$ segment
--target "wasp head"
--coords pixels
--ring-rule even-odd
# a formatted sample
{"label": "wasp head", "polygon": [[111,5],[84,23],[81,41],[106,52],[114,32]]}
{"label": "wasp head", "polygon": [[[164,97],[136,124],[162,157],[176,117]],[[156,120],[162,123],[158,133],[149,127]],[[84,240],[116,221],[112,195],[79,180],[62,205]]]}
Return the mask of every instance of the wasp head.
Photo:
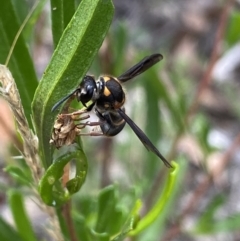
{"label": "wasp head", "polygon": [[77,100],[80,102],[86,107],[86,103],[93,99],[94,94],[96,91],[97,87],[96,82],[93,76],[86,75],[82,81],[80,85],[79,90],[76,92]]}

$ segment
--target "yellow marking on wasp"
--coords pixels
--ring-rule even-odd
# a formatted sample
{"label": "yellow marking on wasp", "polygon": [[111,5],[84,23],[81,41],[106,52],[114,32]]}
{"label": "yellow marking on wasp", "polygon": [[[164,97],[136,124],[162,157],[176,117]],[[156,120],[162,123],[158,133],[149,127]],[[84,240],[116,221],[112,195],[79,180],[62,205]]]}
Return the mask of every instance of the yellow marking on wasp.
{"label": "yellow marking on wasp", "polygon": [[109,104],[105,103],[104,106],[105,108],[109,108],[111,106]]}
{"label": "yellow marking on wasp", "polygon": [[114,104],[114,108],[116,108],[117,109],[122,107],[125,101],[125,97],[122,102],[115,101]]}
{"label": "yellow marking on wasp", "polygon": [[103,76],[105,82],[109,81],[110,79],[111,81],[111,77],[107,76]]}
{"label": "yellow marking on wasp", "polygon": [[104,90],[103,94],[105,95],[103,96],[107,96],[111,95],[111,93],[107,87],[105,87]]}
{"label": "yellow marking on wasp", "polygon": [[115,124],[117,126],[119,126],[125,122],[125,120],[123,119],[118,122],[113,124]]}

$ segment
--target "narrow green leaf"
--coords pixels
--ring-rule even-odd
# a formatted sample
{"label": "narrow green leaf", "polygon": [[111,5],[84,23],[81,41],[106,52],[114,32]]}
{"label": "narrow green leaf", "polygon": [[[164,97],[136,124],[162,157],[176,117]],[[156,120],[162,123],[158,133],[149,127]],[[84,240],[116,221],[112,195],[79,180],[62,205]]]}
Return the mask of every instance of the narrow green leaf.
{"label": "narrow green leaf", "polygon": [[[77,143],[76,143],[71,145],[62,147],[60,150],[56,150],[57,154],[56,158],[53,164],[49,167],[40,181],[39,186],[39,191],[42,198],[44,202],[48,205],[54,206],[58,206],[62,205],[69,200],[70,197],[80,189],[84,182],[87,174],[87,161],[86,157],[81,148],[80,149]],[[66,189],[62,187],[59,181],[63,174],[65,165],[69,162],[74,160],[76,164],[76,173],[74,178],[67,182]]]}
{"label": "narrow green leaf", "polygon": [[89,194],[90,195],[82,195],[80,199],[77,199],[77,201],[75,204],[76,208],[75,211],[77,212],[73,214],[75,215],[79,214],[79,210],[81,210],[81,216],[85,217],[87,219],[92,221],[89,222],[94,225],[93,221],[97,215],[97,200],[94,196],[93,199],[90,191]]}
{"label": "narrow green leaf", "polygon": [[196,228],[195,227],[191,233],[201,235],[210,235],[222,233],[233,232],[239,230],[240,224],[240,214],[235,214],[221,220],[213,220],[211,221],[207,220],[207,221],[203,226],[201,222],[201,226],[198,224]]}
{"label": "narrow green leaf", "polygon": [[157,201],[154,207],[141,219],[135,229],[129,233],[131,237],[132,236],[136,235],[145,229],[153,223],[159,216],[163,210],[173,192],[173,189],[176,184],[176,182],[179,172],[179,167],[177,163],[172,161],[171,164],[173,167],[173,169],[171,169],[170,168],[168,177],[164,190],[162,194]]}
{"label": "narrow green leaf", "polygon": [[[143,76],[143,80],[141,83],[143,84],[144,90],[146,94],[146,101],[147,105],[143,108],[147,110],[146,111],[145,115],[147,116],[146,121],[146,125],[145,131],[146,133],[150,138],[153,143],[158,143],[160,138],[164,140],[164,137],[161,132],[162,123],[163,121],[160,116],[161,114],[161,110],[159,110],[159,101],[160,99],[159,92],[157,91],[159,79],[158,79],[156,70],[158,66],[154,66],[154,67],[148,70]],[[143,164],[145,164],[145,169],[146,175],[150,176],[154,176],[159,165],[159,159],[152,155],[151,158],[151,162],[147,162]],[[163,152],[163,156],[165,156],[165,153]],[[161,66],[162,62],[160,65]]]}
{"label": "narrow green leaf", "polygon": [[[188,170],[188,161],[182,156],[178,156],[176,160],[179,166],[179,171],[176,177],[175,184],[168,199],[167,200],[164,205],[164,207],[159,214],[156,220],[152,220],[154,221],[141,232],[141,235],[138,235],[138,237],[139,241],[151,240],[155,240],[156,235],[160,238],[163,233],[165,233],[166,227],[168,225],[169,217],[174,216],[176,211],[175,209],[177,200],[179,200],[178,195],[182,195],[182,191],[184,188],[182,184],[186,178],[186,174]],[[159,192],[158,196],[160,197],[157,199],[160,199],[162,195],[162,192]],[[162,190],[162,188],[159,189]]]}
{"label": "narrow green leaf", "polygon": [[229,232],[238,231],[240,226],[240,214],[234,214],[222,220],[214,221],[213,223],[214,225],[215,223],[214,228],[211,233]]}
{"label": "narrow green leaf", "polygon": [[79,238],[79,240],[90,241],[109,241],[110,239],[110,235],[106,233],[98,233],[91,229],[87,224],[87,220],[81,216],[80,215],[76,215],[75,218],[75,228],[77,232],[77,234]]}
{"label": "narrow green leaf", "polygon": [[[23,34],[25,38],[26,41],[30,40],[32,36],[35,36],[34,29],[36,25],[36,23],[42,12],[45,5],[47,1],[48,0],[37,0],[40,2],[38,2],[36,7],[28,20],[26,25],[23,30]],[[19,6],[20,5],[24,2],[23,1],[15,0],[16,3],[17,1]]]}
{"label": "narrow green leaf", "polygon": [[[20,35],[13,52],[8,66],[13,75],[19,90],[20,95],[26,116],[30,126],[32,125],[30,116],[31,112],[31,104],[35,90],[38,84],[37,79],[32,60],[30,56],[22,35]],[[5,63],[12,44],[17,33],[20,27],[11,0],[7,1],[1,1],[0,14],[0,63]]]}
{"label": "narrow green leaf", "polygon": [[80,154],[80,155],[76,156],[79,158],[75,158],[74,162],[76,167],[76,173],[75,177],[68,181],[66,185],[68,190],[71,195],[79,191],[85,180],[87,174],[87,170],[88,166],[87,159],[83,151],[81,149]]}
{"label": "narrow green leaf", "polygon": [[[183,123],[182,116],[179,110],[178,103],[175,104],[171,95],[169,92],[169,91],[162,81],[160,79],[160,81],[152,83],[153,82],[149,81],[149,84],[154,86],[151,91],[155,91],[156,96],[158,96],[158,100],[162,100],[167,106],[172,116],[172,120],[174,120],[174,125],[178,127],[180,130],[180,128],[183,129],[184,128]],[[158,79],[157,73],[153,71],[149,71],[148,73],[150,80],[151,78]]]}
{"label": "narrow green leaf", "polygon": [[226,39],[229,45],[231,46],[239,42],[240,36],[239,30],[240,22],[240,12],[238,11],[232,11],[229,22],[226,37]]}
{"label": "narrow green leaf", "polygon": [[30,5],[27,1],[11,0],[12,4],[13,4],[14,10],[19,21],[19,22],[23,22],[28,13],[30,9]]}
{"label": "narrow green leaf", "polygon": [[32,106],[33,112],[33,116],[39,140],[40,147],[42,150],[42,158],[44,166],[47,167],[52,163],[52,152],[49,143],[53,123],[57,113],[51,113],[51,109],[56,102],[64,96],[68,94],[77,86],[89,68],[95,55],[100,47],[110,25],[113,15],[114,10],[111,0],[82,0],[72,19],[64,31],[50,63],[46,70],[44,75],[35,94]]}
{"label": "narrow green leaf", "polygon": [[161,111],[159,111],[158,101],[160,98],[158,91],[156,90],[158,86],[158,81],[159,81],[157,77],[155,68],[150,68],[144,75],[144,77],[145,81],[142,81],[143,86],[146,93],[146,101],[147,105],[146,107],[147,111],[146,116],[150,118],[147,118],[146,128],[146,132],[150,137],[151,135],[151,139],[155,144],[159,140],[159,136],[161,136],[160,130],[161,132],[161,120],[159,119],[159,115]]}
{"label": "narrow green leaf", "polygon": [[75,0],[51,0],[51,8],[52,28],[52,32],[54,45],[55,49],[57,45],[64,30],[71,19],[75,11]]}
{"label": "narrow green leaf", "polygon": [[90,241],[94,240],[91,234],[91,230],[90,229],[87,225],[87,223],[86,219],[81,216],[78,214],[74,217],[75,225],[75,229],[79,238],[80,239],[86,241]]}
{"label": "narrow green leaf", "polygon": [[12,226],[11,226],[7,223],[0,217],[0,240],[3,241],[12,241],[14,240],[19,241],[23,241],[23,240],[18,233],[14,230]]}
{"label": "narrow green leaf", "polygon": [[[209,204],[205,209],[208,212],[204,212],[198,220],[198,221],[194,229],[194,232],[200,234],[209,234],[220,231],[219,229],[218,231],[219,224],[224,221],[222,220],[215,220],[215,214],[220,207],[224,204],[226,200],[225,196],[221,195],[218,195],[214,197]],[[225,222],[225,224],[227,224],[226,220],[224,220]]]}
{"label": "narrow green leaf", "polygon": [[139,200],[137,200],[134,206],[134,207],[130,213],[130,214],[126,222],[123,227],[121,232],[114,238],[110,241],[120,241],[124,240],[124,239],[127,235],[130,232],[136,228],[137,224],[138,223],[140,219],[140,214],[139,216],[140,210],[140,209],[142,206],[142,202]]}
{"label": "narrow green leaf", "polygon": [[122,73],[120,71],[124,70],[123,69],[123,64],[125,63],[126,53],[125,51],[122,51],[128,47],[126,47],[128,42],[127,39],[128,30],[124,23],[119,22],[117,26],[113,29],[112,30],[110,38],[111,42],[113,46],[112,46],[114,53],[114,62],[112,67],[114,70],[112,74],[116,74],[116,76],[118,76]]}
{"label": "narrow green leaf", "polygon": [[98,241],[109,241],[110,237],[108,233],[98,233],[93,230],[91,230],[91,233],[94,238],[91,240]]}
{"label": "narrow green leaf", "polygon": [[31,183],[33,183],[33,180],[24,172],[23,171],[23,170],[16,166],[10,166],[10,165],[5,168],[4,167],[4,171],[5,171],[15,179],[19,182],[24,185],[31,186]]}
{"label": "narrow green leaf", "polygon": [[98,233],[106,233],[110,235],[114,235],[120,231],[123,223],[124,223],[124,216],[122,210],[117,206],[118,202],[118,197],[117,193],[116,186],[110,186],[103,189],[99,195],[98,202],[98,216],[96,224],[95,231]]}
{"label": "narrow green leaf", "polygon": [[28,217],[27,216],[26,211],[24,207],[24,204],[22,196],[18,191],[14,191],[12,190],[8,193],[9,197],[9,200],[12,212],[16,226],[20,235],[24,240],[29,241],[37,241],[36,237],[33,230],[30,222]]}

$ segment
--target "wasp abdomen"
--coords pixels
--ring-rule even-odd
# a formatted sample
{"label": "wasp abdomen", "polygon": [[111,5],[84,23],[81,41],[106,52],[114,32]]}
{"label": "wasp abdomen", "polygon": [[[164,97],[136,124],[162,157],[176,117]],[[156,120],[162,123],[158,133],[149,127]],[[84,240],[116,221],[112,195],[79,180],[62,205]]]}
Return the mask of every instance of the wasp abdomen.
{"label": "wasp abdomen", "polygon": [[[96,113],[102,123],[101,123],[100,127],[102,131],[105,136],[114,136],[121,132],[124,127],[126,123],[124,119],[120,116],[118,112],[114,111],[109,111],[101,113],[97,110],[96,109]],[[125,111],[125,110],[123,107],[123,111]]]}

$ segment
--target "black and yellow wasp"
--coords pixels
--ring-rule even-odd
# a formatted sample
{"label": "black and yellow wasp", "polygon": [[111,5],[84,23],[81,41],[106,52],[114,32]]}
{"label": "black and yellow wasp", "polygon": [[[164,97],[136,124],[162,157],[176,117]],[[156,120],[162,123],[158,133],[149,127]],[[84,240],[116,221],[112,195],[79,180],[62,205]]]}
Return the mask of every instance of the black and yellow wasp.
{"label": "black and yellow wasp", "polygon": [[[152,143],[142,130],[141,130],[125,112],[125,110],[123,106],[125,102],[125,93],[122,86],[122,83],[126,82],[141,74],[164,58],[159,52],[150,56],[146,57],[139,62],[117,78],[112,76],[106,75],[101,76],[96,80],[93,76],[87,75],[84,77],[78,88],[77,88],[68,95],[59,101],[53,106],[52,111],[56,110],[58,106],[74,95],[76,96],[77,100],[85,106],[87,111],[91,111],[94,107],[100,122],[100,127],[104,136],[113,136],[118,134],[124,127],[126,123],[128,124],[146,148],[147,150],[151,151],[157,155],[164,163],[168,167],[172,167],[169,163]],[[87,105],[91,100],[91,104],[87,106]]]}

